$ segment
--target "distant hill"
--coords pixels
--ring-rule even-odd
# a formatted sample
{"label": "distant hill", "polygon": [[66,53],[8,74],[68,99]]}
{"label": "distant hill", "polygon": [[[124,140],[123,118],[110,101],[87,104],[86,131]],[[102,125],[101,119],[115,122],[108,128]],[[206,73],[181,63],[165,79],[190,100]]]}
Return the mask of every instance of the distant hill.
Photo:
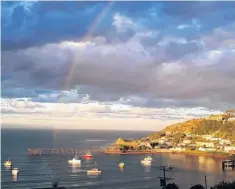
{"label": "distant hill", "polygon": [[150,134],[148,137],[150,140],[155,140],[166,134],[170,134],[174,135],[178,133],[190,134],[203,135],[212,135],[212,136],[230,140],[235,141],[235,113],[233,110],[229,110],[224,113],[225,114],[216,115],[212,115],[208,117],[196,119],[189,120],[182,123],[178,123],[167,127],[161,131]]}

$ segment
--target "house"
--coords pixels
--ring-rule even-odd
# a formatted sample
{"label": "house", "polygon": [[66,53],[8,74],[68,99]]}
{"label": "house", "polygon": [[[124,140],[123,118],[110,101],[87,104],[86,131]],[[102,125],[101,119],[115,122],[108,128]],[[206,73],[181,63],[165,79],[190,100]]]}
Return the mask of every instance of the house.
{"label": "house", "polygon": [[215,147],[214,143],[210,142],[196,142],[196,147],[201,147],[210,148],[214,148]]}
{"label": "house", "polygon": [[184,140],[182,143],[186,145],[191,143],[191,140]]}
{"label": "house", "polygon": [[174,147],[176,148],[172,148],[169,150],[173,151],[182,152],[180,151],[185,151],[186,149],[187,148],[178,147]]}
{"label": "house", "polygon": [[152,147],[149,142],[141,142],[139,146],[144,146],[148,148],[152,148]]}
{"label": "house", "polygon": [[215,137],[214,137],[210,135],[202,135],[203,138],[209,141],[218,141],[220,139]]}
{"label": "house", "polygon": [[198,147],[200,148],[197,150],[202,151],[206,151],[206,149],[202,147]]}
{"label": "house", "polygon": [[164,144],[165,142],[165,140],[163,139],[161,139],[159,140],[158,141],[159,144]]}
{"label": "house", "polygon": [[229,152],[235,152],[235,146],[226,146],[225,148],[224,146],[224,151]]}
{"label": "house", "polygon": [[223,139],[220,139],[219,144],[224,145],[231,145],[233,143],[229,140]]}
{"label": "house", "polygon": [[168,146],[173,146],[173,143],[171,142],[166,142],[164,143]]}

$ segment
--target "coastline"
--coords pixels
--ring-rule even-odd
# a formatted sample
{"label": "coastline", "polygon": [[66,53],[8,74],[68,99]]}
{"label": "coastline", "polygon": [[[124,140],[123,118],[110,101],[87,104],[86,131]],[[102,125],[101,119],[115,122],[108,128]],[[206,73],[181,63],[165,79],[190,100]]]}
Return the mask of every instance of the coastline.
{"label": "coastline", "polygon": [[212,157],[224,159],[223,158],[231,159],[231,158],[235,159],[235,155],[231,156],[230,155],[225,153],[211,152],[192,151],[175,152],[165,149],[154,150],[136,151],[126,151],[124,152],[117,149],[110,149],[108,148],[104,150],[103,153],[108,154],[124,155],[145,154],[165,154],[182,155],[195,156],[199,156]]}

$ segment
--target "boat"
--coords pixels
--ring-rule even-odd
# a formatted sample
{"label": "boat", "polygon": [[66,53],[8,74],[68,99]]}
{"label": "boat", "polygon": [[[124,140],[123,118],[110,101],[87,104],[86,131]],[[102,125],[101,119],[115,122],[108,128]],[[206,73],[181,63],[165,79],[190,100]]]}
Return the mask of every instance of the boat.
{"label": "boat", "polygon": [[122,168],[124,168],[124,163],[122,161],[120,164],[119,162],[119,167]]}
{"label": "boat", "polygon": [[140,162],[144,165],[151,165],[151,161],[143,160]]}
{"label": "boat", "polygon": [[169,164],[168,167],[168,169],[173,169],[173,166]]}
{"label": "boat", "polygon": [[151,156],[147,156],[146,158],[145,156],[145,160],[150,161],[152,161],[152,157]]}
{"label": "boat", "polygon": [[68,163],[71,164],[81,164],[81,160],[77,158],[79,157],[76,156],[72,159],[68,160]]}
{"label": "boat", "polygon": [[3,164],[7,167],[11,166],[11,161],[9,159]]}
{"label": "boat", "polygon": [[17,176],[19,171],[18,168],[14,168],[12,171],[12,175],[15,176]]}
{"label": "boat", "polygon": [[84,154],[83,157],[85,159],[92,159],[93,157],[91,153],[92,152],[88,152]]}
{"label": "boat", "polygon": [[141,163],[144,165],[151,165],[152,159],[149,155],[147,158],[146,156],[144,160],[141,160]]}
{"label": "boat", "polygon": [[101,174],[101,170],[97,168],[92,168],[92,169],[87,171],[87,174],[90,174],[88,175],[93,174],[94,175],[95,173],[95,175],[100,174]]}

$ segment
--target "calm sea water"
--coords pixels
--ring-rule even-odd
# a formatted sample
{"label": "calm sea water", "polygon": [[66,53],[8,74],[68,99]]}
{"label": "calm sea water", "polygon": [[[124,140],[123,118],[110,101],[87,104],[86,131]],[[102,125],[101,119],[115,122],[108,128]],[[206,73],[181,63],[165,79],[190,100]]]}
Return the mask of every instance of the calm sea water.
{"label": "calm sea water", "polygon": [[[192,185],[204,183],[204,175],[207,174],[208,185],[210,186],[224,180],[235,180],[235,172],[232,171],[222,172],[221,167],[221,160],[202,156],[197,157],[181,155],[153,155],[153,165],[150,167],[143,167],[140,163],[141,159],[146,155],[107,155],[95,152],[93,161],[83,161],[81,167],[73,167],[68,165],[68,159],[72,156],[51,156],[31,157],[27,155],[27,148],[50,148],[54,147],[83,148],[94,148],[104,146],[115,141],[120,136],[124,138],[137,138],[145,136],[149,132],[117,131],[88,131],[80,130],[76,131],[62,130],[7,130],[5,129],[1,131],[2,146],[1,157],[1,184],[3,188],[27,188],[50,187],[52,182],[55,178],[59,178],[61,186],[68,188],[105,189],[141,189],[145,188],[154,189],[160,189],[158,177],[163,175],[159,169],[159,165],[166,164],[170,164],[175,167],[173,171],[167,172],[167,176],[173,178],[175,183],[180,186],[180,189],[189,189]],[[20,172],[18,178],[13,177],[10,170],[6,169],[3,164],[8,157],[12,159],[13,167],[19,168]],[[95,161],[98,167],[102,169],[102,175],[97,177],[91,177],[87,176],[86,171],[94,166]],[[121,161],[125,162],[125,167],[123,171],[119,169],[117,165]]]}

